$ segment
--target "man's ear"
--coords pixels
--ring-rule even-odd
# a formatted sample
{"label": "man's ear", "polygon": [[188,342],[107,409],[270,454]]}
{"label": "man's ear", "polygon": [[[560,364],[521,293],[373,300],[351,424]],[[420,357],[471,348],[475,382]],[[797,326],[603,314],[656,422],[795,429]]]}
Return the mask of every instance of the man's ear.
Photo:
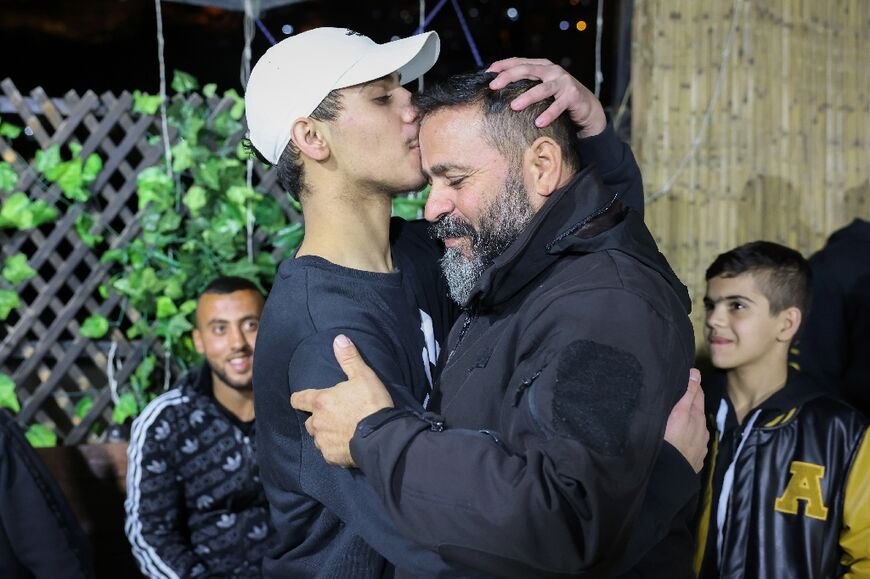
{"label": "man's ear", "polygon": [[201,334],[199,330],[195,328],[192,332],[192,337],[196,351],[200,354],[204,354],[204,346]]}
{"label": "man's ear", "polygon": [[529,194],[533,197],[533,206],[539,206],[534,203],[536,197],[542,204],[550,194],[561,186],[566,169],[561,149],[555,141],[548,137],[539,137],[529,146],[524,155],[524,168],[525,184]]}
{"label": "man's ear", "polygon": [[330,151],[321,129],[321,125],[315,120],[308,117],[303,117],[295,120],[292,127],[291,132],[292,140],[302,154],[316,161],[324,161],[329,157]]}
{"label": "man's ear", "polygon": [[776,339],[781,342],[789,342],[793,339],[799,328],[802,320],[802,314],[799,308],[792,306],[779,313],[780,321],[780,329]]}

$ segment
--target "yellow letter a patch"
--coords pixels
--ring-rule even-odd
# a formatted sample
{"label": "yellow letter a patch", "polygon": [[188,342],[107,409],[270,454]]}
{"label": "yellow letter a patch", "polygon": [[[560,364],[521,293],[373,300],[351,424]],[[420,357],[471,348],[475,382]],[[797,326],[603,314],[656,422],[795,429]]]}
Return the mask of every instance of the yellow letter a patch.
{"label": "yellow letter a patch", "polygon": [[783,495],[775,500],[775,510],[781,512],[789,514],[798,514],[798,500],[806,501],[804,512],[805,516],[826,521],[828,510],[824,505],[821,486],[821,480],[824,476],[825,470],[824,466],[798,461],[792,461],[790,469],[792,475]]}

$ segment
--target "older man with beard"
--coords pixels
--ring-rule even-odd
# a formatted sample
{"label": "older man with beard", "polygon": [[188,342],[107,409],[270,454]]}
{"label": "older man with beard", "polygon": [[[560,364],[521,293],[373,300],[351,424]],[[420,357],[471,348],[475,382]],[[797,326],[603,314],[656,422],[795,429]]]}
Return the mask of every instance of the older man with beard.
{"label": "older man with beard", "polygon": [[[439,390],[442,397],[437,413],[394,408],[389,394],[343,335],[336,339],[336,355],[350,380],[331,389],[296,393],[291,400],[295,408],[313,413],[305,425],[328,462],[359,467],[403,534],[458,564],[503,577],[611,576],[622,571],[636,544],[629,543],[661,444],[669,411],[684,391],[681,385],[692,361],[694,346],[687,291],[671,270],[639,215],[604,187],[594,167],[581,168],[571,124],[559,119],[547,128],[534,127],[535,106],[516,114],[509,103],[534,83],[516,82],[499,91],[489,91],[492,74],[459,75],[415,101],[423,117],[419,138],[424,170],[433,184],[425,214],[447,249],[442,262],[452,297],[466,309],[450,334]],[[672,543],[668,566],[637,571],[690,577],[691,542]]]}

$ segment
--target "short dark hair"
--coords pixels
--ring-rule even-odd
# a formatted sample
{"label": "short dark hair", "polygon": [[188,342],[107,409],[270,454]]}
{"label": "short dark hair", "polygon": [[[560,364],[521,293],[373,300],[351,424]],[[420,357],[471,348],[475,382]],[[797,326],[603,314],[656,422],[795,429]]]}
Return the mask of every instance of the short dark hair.
{"label": "short dark hair", "polygon": [[[290,140],[284,150],[276,165],[278,182],[285,191],[301,202],[306,190],[303,167],[300,161],[300,152],[297,146]],[[338,89],[334,89],[326,96],[312,113],[308,116],[313,119],[326,122],[335,121],[342,109],[342,96]],[[265,164],[272,164],[254,146],[249,139],[245,139],[243,145],[249,153]]]}
{"label": "short dark hair", "polygon": [[516,81],[499,90],[489,89],[489,83],[498,75],[488,72],[472,72],[452,76],[428,89],[423,93],[414,95],[413,102],[422,118],[441,109],[469,105],[479,105],[484,117],[484,136],[506,159],[519,163],[525,150],[538,138],[544,136],[550,137],[560,146],[563,156],[572,169],[579,170],[580,160],[577,144],[576,127],[567,115],[561,115],[546,128],[537,128],[533,121],[553,103],[552,98],[533,104],[518,112],[511,109],[509,104],[517,97],[539,83],[531,80]]}
{"label": "short dark hair", "polygon": [[797,251],[777,243],[766,241],[754,241],[740,246],[719,255],[707,269],[705,280],[720,276],[729,278],[749,273],[755,276],[760,291],[769,301],[771,314],[777,314],[790,307],[798,307],[804,316],[809,313],[812,276],[808,261]]}
{"label": "short dark hair", "polygon": [[259,286],[254,282],[245,278],[234,276],[221,276],[211,281],[203,290],[199,295],[211,294],[224,295],[234,293],[238,291],[254,291],[262,297],[263,293]]}

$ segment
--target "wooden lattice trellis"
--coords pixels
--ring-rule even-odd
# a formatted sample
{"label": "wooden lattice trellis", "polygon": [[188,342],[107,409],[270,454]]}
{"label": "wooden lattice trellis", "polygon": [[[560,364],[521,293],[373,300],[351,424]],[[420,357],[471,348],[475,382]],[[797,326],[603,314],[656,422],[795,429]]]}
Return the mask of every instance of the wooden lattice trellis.
{"label": "wooden lattice trellis", "polygon": [[[54,425],[54,430],[66,445],[87,442],[95,424],[110,422],[112,409],[109,373],[122,386],[150,350],[163,359],[160,344],[127,339],[124,333],[114,328],[103,340],[95,341],[79,335],[80,324],[93,313],[115,321],[135,323],[141,316],[112,290],[105,300],[97,293],[109,276],[109,265],[100,263],[98,254],[81,241],[74,228],[81,207],[74,206],[68,210],[59,206],[61,215],[57,221],[28,231],[0,230],[0,263],[7,257],[23,251],[37,275],[15,287],[23,304],[0,324],[0,371],[13,377],[22,405],[18,420],[23,424],[35,422]],[[96,152],[104,159],[104,167],[91,187],[102,210],[92,215],[95,223],[92,233],[103,236],[109,247],[116,248],[132,240],[140,230],[136,199],[136,177],[141,170],[162,163],[163,143],[152,137],[161,133],[159,117],[132,113],[132,97],[126,91],[117,96],[108,92],[98,96],[90,91],[81,96],[71,91],[62,99],[50,99],[41,88],[34,89],[26,99],[8,78],[1,82],[0,113],[6,121],[28,128],[28,145],[39,150],[55,145],[81,144],[83,157]],[[57,186],[48,184],[30,168],[21,151],[0,137],[0,156],[14,167],[19,177],[15,190],[28,192],[32,199],[40,199],[55,207],[62,196]],[[273,194],[291,220],[300,220],[285,195],[276,184],[275,171],[265,171],[255,162],[253,185],[258,191]],[[214,97],[205,100],[213,118],[233,106],[233,100]],[[92,397],[93,405],[85,417],[78,419],[73,408],[82,395]],[[195,106],[203,103],[202,95],[187,95],[188,102]],[[257,231],[253,238],[258,245],[265,236]],[[177,132],[170,130],[170,141],[174,145]],[[242,139],[243,132],[237,133],[232,142]]]}

